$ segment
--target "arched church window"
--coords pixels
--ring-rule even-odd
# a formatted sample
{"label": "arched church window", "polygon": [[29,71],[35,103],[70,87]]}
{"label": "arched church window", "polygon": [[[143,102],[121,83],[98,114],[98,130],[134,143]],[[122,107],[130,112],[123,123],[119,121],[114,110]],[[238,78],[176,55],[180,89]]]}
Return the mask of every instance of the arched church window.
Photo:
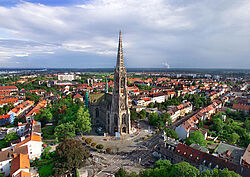
{"label": "arched church window", "polygon": [[122,116],[122,124],[126,124],[126,115],[125,112]]}
{"label": "arched church window", "polygon": [[122,133],[126,133],[126,127],[123,127],[122,129]]}
{"label": "arched church window", "polygon": [[117,127],[118,123],[118,117],[116,113],[114,116],[114,123]]}

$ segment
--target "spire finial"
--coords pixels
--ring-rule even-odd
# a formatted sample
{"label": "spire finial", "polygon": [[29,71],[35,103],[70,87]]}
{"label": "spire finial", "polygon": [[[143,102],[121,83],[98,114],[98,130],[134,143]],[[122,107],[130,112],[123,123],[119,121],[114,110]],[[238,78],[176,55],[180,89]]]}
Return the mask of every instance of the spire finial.
{"label": "spire finial", "polygon": [[124,67],[124,60],[123,55],[122,40],[121,31],[120,29],[119,36],[119,42],[118,47],[117,62],[117,67],[116,65],[117,68]]}

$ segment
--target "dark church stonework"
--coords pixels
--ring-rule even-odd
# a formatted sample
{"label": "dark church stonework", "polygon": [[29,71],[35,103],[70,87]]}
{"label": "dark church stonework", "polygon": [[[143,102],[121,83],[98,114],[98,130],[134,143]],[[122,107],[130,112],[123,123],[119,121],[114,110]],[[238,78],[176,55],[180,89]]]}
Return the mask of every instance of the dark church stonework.
{"label": "dark church stonework", "polygon": [[128,104],[127,81],[127,76],[126,69],[124,65],[124,61],[122,43],[121,32],[120,30],[118,48],[117,61],[116,66],[114,70],[114,87],[112,95],[108,93],[96,96],[95,98],[91,98],[90,108],[90,112],[93,119],[92,122],[95,126],[102,126],[110,135],[114,135],[116,131],[122,135],[131,133],[130,113]]}

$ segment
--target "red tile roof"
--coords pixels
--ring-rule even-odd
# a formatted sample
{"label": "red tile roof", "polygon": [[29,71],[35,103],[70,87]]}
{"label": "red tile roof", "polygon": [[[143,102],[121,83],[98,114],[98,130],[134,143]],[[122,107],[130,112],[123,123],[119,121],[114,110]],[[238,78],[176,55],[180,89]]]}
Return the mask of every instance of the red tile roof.
{"label": "red tile roof", "polygon": [[250,105],[242,104],[233,104],[233,109],[240,110],[242,110],[249,111],[250,107]]}
{"label": "red tile roof", "polygon": [[17,102],[18,102],[18,98],[9,98],[5,99],[0,99],[0,105],[3,104],[7,104],[12,103],[13,104]]}
{"label": "red tile roof", "polygon": [[32,135],[28,137],[18,144],[17,143],[16,147],[19,147],[25,144],[30,141],[40,141],[41,143],[41,136],[36,135],[32,134]]}
{"label": "red tile roof", "polygon": [[9,119],[10,117],[10,115],[0,115],[0,119]]}
{"label": "red tile roof", "polygon": [[176,149],[175,150],[175,151],[178,155],[183,156],[187,159],[188,159],[196,163],[196,164],[200,164],[202,157],[204,153],[204,152],[201,151],[186,145],[181,143],[179,143]]}
{"label": "red tile roof", "polygon": [[15,173],[17,170],[22,169],[30,169],[30,166],[29,155],[21,154],[17,155],[11,162],[11,173],[10,173],[12,177],[13,173]]}
{"label": "red tile roof", "polygon": [[84,98],[78,93],[73,97],[76,98]]}
{"label": "red tile roof", "polygon": [[47,101],[45,100],[43,100],[39,102],[26,116],[27,117],[33,116],[34,115],[40,112],[41,109],[46,107],[47,105]]}
{"label": "red tile roof", "polygon": [[0,91],[13,90],[17,90],[19,89],[15,86],[0,86]]}
{"label": "red tile roof", "polygon": [[14,113],[18,113],[19,111],[24,109],[28,107],[28,106],[32,106],[34,103],[34,101],[26,100],[28,101],[24,101],[26,102],[20,104],[11,110],[9,111],[12,111]]}
{"label": "red tile roof", "polygon": [[250,144],[249,144],[243,156],[242,157],[243,165],[250,167]]}

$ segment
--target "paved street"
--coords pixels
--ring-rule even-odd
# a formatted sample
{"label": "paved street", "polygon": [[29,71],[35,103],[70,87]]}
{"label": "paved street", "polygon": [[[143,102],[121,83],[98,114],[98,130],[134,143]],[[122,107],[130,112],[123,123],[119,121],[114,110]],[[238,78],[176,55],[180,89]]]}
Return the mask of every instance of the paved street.
{"label": "paved street", "polygon": [[[153,135],[149,133],[148,128],[149,127],[143,120],[140,124],[140,130],[137,135],[130,137],[132,136],[125,137],[118,140],[114,138],[109,137],[97,136],[85,136],[93,139],[93,142],[96,142],[98,144],[103,144],[105,149],[108,147],[112,148],[113,154],[100,153],[92,150],[90,150],[94,158],[90,158],[89,164],[87,168],[88,170],[89,176],[93,176],[94,174],[101,177],[105,177],[111,174],[114,174],[118,169],[122,167],[128,171],[133,172],[131,171],[138,172],[144,168],[144,164],[149,161],[154,161],[156,160],[153,156],[151,151],[153,147],[150,142],[158,142],[159,139],[154,139],[160,135],[156,134]],[[144,140],[144,137],[149,137],[147,136],[152,136],[152,138],[147,138],[147,140]],[[77,139],[83,141],[79,135]],[[107,137],[110,140],[106,141]],[[148,144],[148,147],[144,146]]]}
{"label": "paved street", "polygon": [[[87,168],[90,177],[91,176],[96,175],[102,177],[106,177],[110,175],[115,173],[121,167],[131,172],[133,171],[139,173],[139,170],[154,166],[153,164],[157,159],[153,156],[154,148],[162,139],[162,132],[151,134],[151,129],[149,132],[149,125],[144,121],[140,121],[140,129],[135,136],[131,136],[121,137],[121,139],[116,139],[113,137],[109,137],[90,135],[84,137],[89,138],[98,144],[104,144],[104,149],[108,148],[108,147],[112,149],[113,154],[100,153],[96,151],[90,150],[94,158],[90,158],[89,164]],[[169,128],[174,128],[195,114],[198,111],[196,111],[173,123]],[[82,141],[81,137],[78,135],[77,139]],[[144,140],[145,136],[148,139]]]}

